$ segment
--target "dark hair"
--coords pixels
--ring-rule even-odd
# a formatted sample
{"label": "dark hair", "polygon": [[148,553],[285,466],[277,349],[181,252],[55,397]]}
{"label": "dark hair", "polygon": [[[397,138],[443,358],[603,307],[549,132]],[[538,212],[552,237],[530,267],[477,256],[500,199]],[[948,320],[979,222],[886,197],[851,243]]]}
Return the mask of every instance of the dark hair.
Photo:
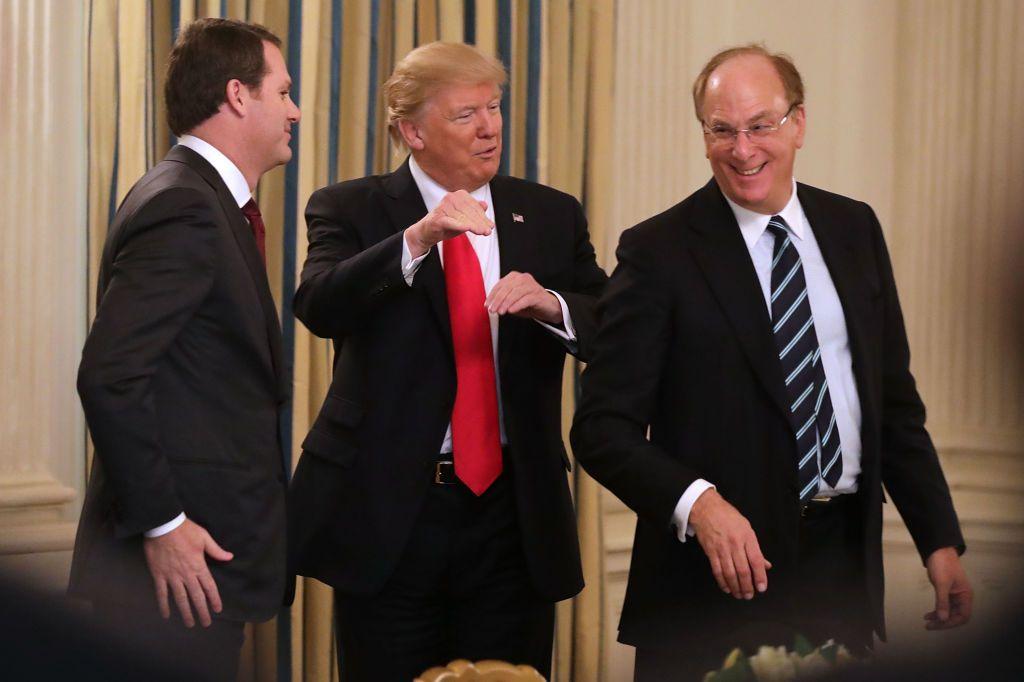
{"label": "dark hair", "polygon": [[722,50],[712,57],[705,65],[693,84],[692,92],[696,116],[703,123],[702,110],[707,82],[712,72],[731,58],[743,55],[755,55],[767,58],[772,64],[782,81],[789,106],[794,107],[804,103],[804,88],[801,76],[791,57],[784,53],[770,53],[763,44],[754,43]]}
{"label": "dark hair", "polygon": [[251,88],[258,90],[268,69],[264,59],[264,40],[280,48],[281,40],[265,27],[229,19],[206,18],[191,22],[182,29],[171,51],[168,63],[165,91],[168,124],[174,135],[183,135],[215,114],[226,98],[226,84],[234,78]]}

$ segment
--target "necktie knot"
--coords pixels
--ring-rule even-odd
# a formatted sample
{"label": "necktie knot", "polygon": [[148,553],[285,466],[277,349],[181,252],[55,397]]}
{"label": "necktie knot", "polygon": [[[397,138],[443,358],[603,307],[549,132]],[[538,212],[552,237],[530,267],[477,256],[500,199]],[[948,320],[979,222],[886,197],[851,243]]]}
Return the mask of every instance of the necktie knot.
{"label": "necktie knot", "polygon": [[243,215],[252,223],[257,219],[261,219],[262,216],[257,204],[253,198],[250,198],[246,204],[241,207]]}
{"label": "necktie knot", "polygon": [[782,217],[778,215],[775,215],[770,218],[767,228],[773,235],[777,239],[784,237],[788,230],[788,225]]}

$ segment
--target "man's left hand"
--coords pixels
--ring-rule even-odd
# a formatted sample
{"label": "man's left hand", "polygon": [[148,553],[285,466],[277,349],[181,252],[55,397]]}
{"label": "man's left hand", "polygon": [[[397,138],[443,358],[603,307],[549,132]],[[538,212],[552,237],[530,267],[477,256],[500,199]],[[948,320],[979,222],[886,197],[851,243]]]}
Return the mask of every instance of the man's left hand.
{"label": "man's left hand", "polygon": [[931,630],[949,629],[968,623],[971,613],[973,593],[955,547],[945,547],[934,551],[926,560],[927,573],[935,591],[935,610],[924,615],[926,629]]}
{"label": "man's left hand", "polygon": [[539,320],[556,326],[563,322],[561,307],[556,296],[542,287],[530,274],[512,271],[496,283],[485,301],[485,305],[489,312],[503,315],[507,313]]}

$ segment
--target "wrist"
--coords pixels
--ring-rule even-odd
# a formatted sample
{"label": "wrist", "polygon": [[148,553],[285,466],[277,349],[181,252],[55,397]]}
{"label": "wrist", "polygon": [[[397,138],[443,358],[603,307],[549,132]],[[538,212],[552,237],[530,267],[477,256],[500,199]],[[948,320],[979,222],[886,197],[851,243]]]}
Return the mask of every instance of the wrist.
{"label": "wrist", "polygon": [[413,259],[417,258],[425,254],[435,245],[422,237],[422,222],[413,225],[406,229],[405,234],[406,241]]}

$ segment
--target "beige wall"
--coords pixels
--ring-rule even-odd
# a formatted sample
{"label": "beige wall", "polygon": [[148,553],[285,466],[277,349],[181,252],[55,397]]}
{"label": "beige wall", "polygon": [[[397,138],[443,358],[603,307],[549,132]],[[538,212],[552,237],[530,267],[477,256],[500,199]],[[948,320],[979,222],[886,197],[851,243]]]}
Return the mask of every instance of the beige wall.
{"label": "beige wall", "polygon": [[53,0],[6,0],[0,4],[0,66],[6,93],[0,113],[0,148],[4,149],[0,203],[3,247],[0,251],[0,396],[0,570],[15,567],[31,579],[55,589],[62,589],[84,480],[85,427],[73,385],[86,325],[86,273],[84,83],[84,13],[82,3]]}
{"label": "beige wall", "polygon": [[[1022,421],[1021,280],[1019,273],[1024,205],[1024,52],[1015,34],[1024,24],[1024,6],[1017,2],[955,1],[724,0],[714,3],[650,0],[618,3],[615,108],[616,178],[612,223],[624,228],[681,200],[710,178],[699,127],[694,116],[688,87],[706,59],[723,47],[755,40],[791,54],[806,78],[808,134],[797,164],[797,179],[870,202],[878,214],[887,234],[909,328],[914,370],[931,416],[929,420],[971,548],[965,560],[978,593],[976,622],[968,633],[923,634],[920,616],[931,608],[931,588],[895,510],[886,508],[887,603],[892,643],[879,652],[883,657],[905,652],[936,653],[983,633],[1018,596],[1014,578],[1024,552],[1024,425]],[[634,524],[633,515],[605,491],[606,599],[605,666],[606,680],[631,680],[632,650],[614,642]]]}

